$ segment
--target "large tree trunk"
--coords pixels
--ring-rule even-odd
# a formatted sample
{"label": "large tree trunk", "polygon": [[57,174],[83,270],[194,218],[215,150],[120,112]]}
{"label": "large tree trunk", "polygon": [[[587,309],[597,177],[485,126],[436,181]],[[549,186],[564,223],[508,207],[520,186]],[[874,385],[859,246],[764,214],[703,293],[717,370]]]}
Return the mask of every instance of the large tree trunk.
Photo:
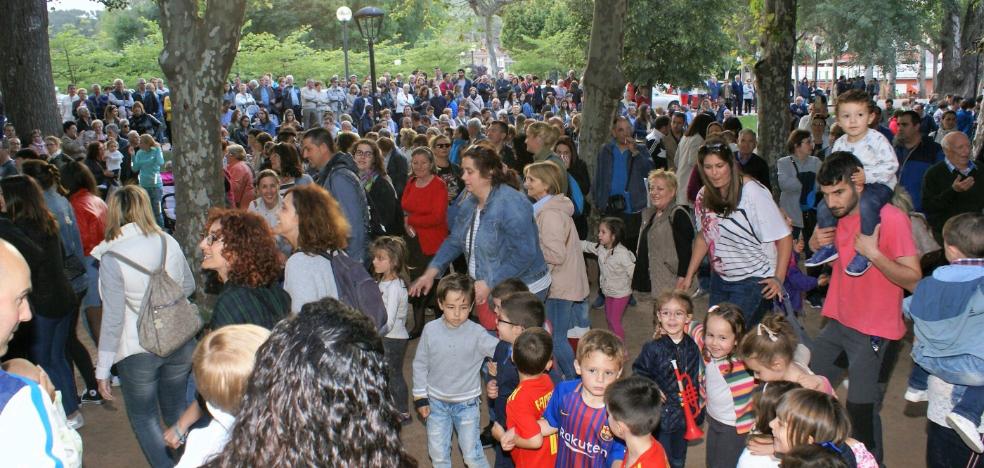
{"label": "large tree trunk", "polygon": [[30,144],[32,131],[37,128],[45,135],[61,135],[62,131],[51,68],[48,29],[48,14],[45,0],[20,0],[4,2],[4,10],[0,17],[0,91],[3,95],[8,122],[13,123],[25,148]]}
{"label": "large tree trunk", "polygon": [[934,90],[938,95],[952,94],[960,81],[959,72],[962,56],[960,41],[962,25],[962,19],[958,0],[943,0],[942,4],[943,8],[940,44],[942,55],[942,66],[936,77],[934,84]]}
{"label": "large tree trunk", "polygon": [[758,92],[758,153],[768,161],[770,167],[775,167],[776,160],[785,155],[785,143],[789,133],[791,115],[788,109],[787,94],[790,68],[795,47],[795,35],[797,0],[765,0],[759,13],[759,20],[763,25],[761,41],[762,57],[755,65],[756,85]]}
{"label": "large tree trunk", "polygon": [[594,174],[597,163],[597,155],[604,144],[610,138],[612,121],[617,109],[617,102],[622,98],[626,81],[623,74],[621,62],[624,42],[625,25],[623,19],[627,13],[628,0],[612,0],[608,2],[600,1],[595,2],[586,68],[583,83],[583,118],[579,140],[579,153],[587,162],[590,174]]}
{"label": "large tree trunk", "polygon": [[[208,207],[225,205],[225,197],[222,170],[222,155],[219,129],[223,86],[236,56],[245,14],[245,0],[158,0],[164,44],[159,61],[171,89],[171,100],[174,111],[172,124],[177,222],[175,236],[192,265],[200,265],[200,250],[196,247],[204,230]],[[199,5],[204,6],[204,12],[200,11]]]}
{"label": "large tree trunk", "polygon": [[979,75],[978,58],[975,54],[977,43],[984,35],[984,0],[971,0],[968,4],[962,23],[964,26],[959,37],[960,49],[964,55],[960,62],[957,75],[961,80],[952,83],[954,93],[966,98],[976,97],[975,80]]}
{"label": "large tree trunk", "polygon": [[485,32],[485,39],[487,51],[487,55],[489,60],[489,70],[488,72],[489,76],[496,77],[498,72],[497,56],[495,50],[495,44],[493,27],[494,19],[493,15],[484,16]]}

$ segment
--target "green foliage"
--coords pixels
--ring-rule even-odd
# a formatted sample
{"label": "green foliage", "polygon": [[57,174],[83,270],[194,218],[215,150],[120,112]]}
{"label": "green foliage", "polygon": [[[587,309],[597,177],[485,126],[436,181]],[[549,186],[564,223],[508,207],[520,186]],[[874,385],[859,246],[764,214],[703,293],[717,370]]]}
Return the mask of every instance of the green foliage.
{"label": "green foliage", "polygon": [[538,37],[523,36],[520,40],[527,44],[525,48],[514,48],[511,57],[515,62],[512,67],[513,70],[520,70],[524,73],[530,73],[541,76],[546,76],[552,71],[561,71],[575,65],[561,60],[561,55],[557,53],[557,44],[569,39],[561,36],[567,35],[566,31],[550,36]]}
{"label": "green foliage", "polygon": [[100,14],[99,21],[100,30],[108,35],[112,47],[121,48],[129,42],[147,36],[150,31],[146,28],[147,20],[155,23],[159,20],[160,14],[157,4],[152,0],[133,0],[129,2],[129,8],[122,9],[119,1],[103,1],[112,9]]}
{"label": "green foliage", "polygon": [[680,86],[696,84],[709,74],[734,65],[735,61],[732,51],[735,45],[734,38],[727,35],[723,26],[735,5],[727,0],[664,0],[657,9],[644,0],[630,0],[623,56],[623,67],[627,78],[631,81],[644,84],[671,83]]}
{"label": "green foliage", "polygon": [[535,46],[527,38],[537,38],[544,34],[547,20],[550,15],[552,6],[555,2],[548,0],[530,0],[525,2],[513,3],[505,7],[501,15],[503,26],[500,39],[503,47],[507,50],[522,49],[529,49]]}

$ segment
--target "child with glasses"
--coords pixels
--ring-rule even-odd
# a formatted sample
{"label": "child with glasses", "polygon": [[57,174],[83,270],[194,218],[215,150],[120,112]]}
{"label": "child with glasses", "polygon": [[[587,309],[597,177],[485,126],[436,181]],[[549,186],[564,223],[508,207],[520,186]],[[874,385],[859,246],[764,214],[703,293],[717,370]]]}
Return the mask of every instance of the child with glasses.
{"label": "child with glasses", "polygon": [[[654,310],[654,322],[655,330],[653,340],[645,344],[642,350],[632,366],[633,373],[654,380],[665,397],[665,403],[661,411],[659,425],[654,434],[665,450],[671,467],[682,468],[686,463],[687,442],[684,438],[686,426],[674,364],[681,374],[687,374],[693,383],[699,383],[702,359],[701,352],[693,338],[686,333],[693,315],[694,304],[690,295],[680,290],[662,292],[656,299],[656,306]],[[695,422],[700,425],[703,419],[703,411],[694,409]]]}

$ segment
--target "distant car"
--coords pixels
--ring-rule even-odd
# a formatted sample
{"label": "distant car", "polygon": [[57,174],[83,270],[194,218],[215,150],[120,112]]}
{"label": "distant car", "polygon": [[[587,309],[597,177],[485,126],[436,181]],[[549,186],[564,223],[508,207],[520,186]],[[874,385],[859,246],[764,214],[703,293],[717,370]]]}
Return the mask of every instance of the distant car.
{"label": "distant car", "polygon": [[667,94],[663,92],[657,87],[653,85],[651,95],[651,108],[661,107],[668,110],[671,106],[680,104],[680,99],[679,95],[673,94]]}

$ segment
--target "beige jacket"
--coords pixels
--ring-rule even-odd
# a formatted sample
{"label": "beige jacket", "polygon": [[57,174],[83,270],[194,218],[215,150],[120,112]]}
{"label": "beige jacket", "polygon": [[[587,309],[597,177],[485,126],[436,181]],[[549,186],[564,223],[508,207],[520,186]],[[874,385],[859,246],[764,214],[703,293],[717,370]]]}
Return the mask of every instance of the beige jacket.
{"label": "beige jacket", "polygon": [[554,195],[535,213],[535,219],[538,229],[540,245],[551,275],[551,284],[548,298],[575,301],[582,301],[589,295],[589,288],[585,264],[577,232],[573,222],[574,205],[570,199],[562,195]]}

